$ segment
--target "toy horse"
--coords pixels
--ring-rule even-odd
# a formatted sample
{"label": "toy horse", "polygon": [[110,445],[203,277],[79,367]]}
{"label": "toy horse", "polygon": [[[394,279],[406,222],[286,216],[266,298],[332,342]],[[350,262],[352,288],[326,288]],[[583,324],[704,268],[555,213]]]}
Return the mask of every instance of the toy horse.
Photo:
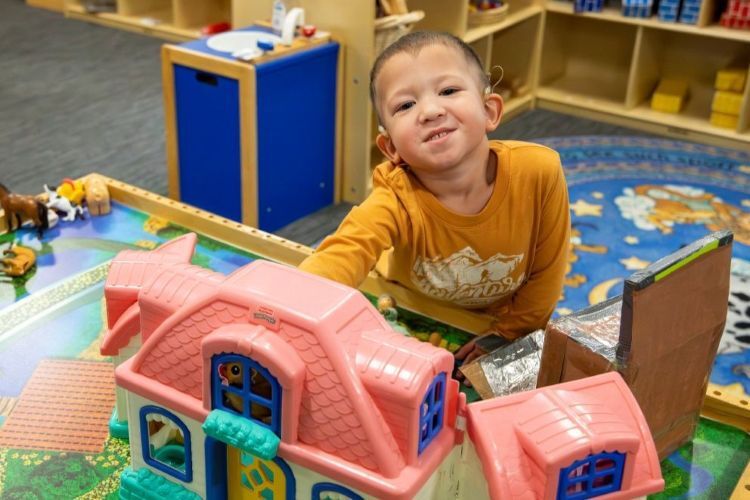
{"label": "toy horse", "polygon": [[70,222],[75,220],[77,215],[82,219],[84,219],[83,210],[80,206],[72,204],[70,200],[65,197],[60,195],[54,190],[49,189],[45,183],[44,189],[49,198],[47,203],[47,207],[63,213],[62,220]]}
{"label": "toy horse", "polygon": [[0,265],[2,265],[0,271],[9,276],[19,277],[24,275],[36,262],[36,257],[33,249],[17,245],[9,249],[4,250],[3,254],[5,258],[0,259]]}
{"label": "toy horse", "polygon": [[44,230],[49,228],[47,208],[43,203],[37,200],[32,196],[15,194],[10,192],[4,185],[0,184],[0,205],[4,211],[7,228],[9,232],[14,230],[13,220],[15,215],[16,223],[16,229],[20,228],[22,223],[22,216],[30,219],[37,230],[38,237],[41,238]]}

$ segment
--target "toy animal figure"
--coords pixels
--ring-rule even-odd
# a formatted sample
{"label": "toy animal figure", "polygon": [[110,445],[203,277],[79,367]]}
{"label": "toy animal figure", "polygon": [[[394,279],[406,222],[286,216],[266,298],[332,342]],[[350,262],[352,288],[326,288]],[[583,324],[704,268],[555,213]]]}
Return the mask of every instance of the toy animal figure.
{"label": "toy animal figure", "polygon": [[[235,362],[230,362],[219,365],[219,372],[223,382],[226,381],[226,385],[242,389],[243,385],[243,367],[241,363]],[[267,379],[253,369],[251,375],[251,392],[254,394],[270,400],[272,396],[272,391],[271,386]],[[227,391],[223,391],[224,404],[243,414],[244,398],[240,395]],[[260,420],[266,423],[270,423],[271,415],[267,408],[259,405],[251,405],[251,411],[253,418]]]}
{"label": "toy animal figure", "polygon": [[45,183],[44,188],[45,192],[48,196],[47,208],[48,207],[64,214],[61,220],[68,221],[74,221],[77,215],[82,219],[84,219],[83,210],[80,206],[74,205],[66,198],[60,195],[54,190],[50,190]]}
{"label": "toy animal figure", "polygon": [[4,250],[3,254],[5,258],[0,259],[1,271],[8,276],[18,277],[22,276],[32,268],[36,262],[36,257],[33,249],[17,245],[9,249]]}
{"label": "toy animal figure", "polygon": [[5,215],[6,226],[8,231],[14,230],[13,220],[16,219],[16,229],[20,228],[22,223],[22,216],[30,219],[37,230],[38,237],[41,238],[44,230],[49,228],[48,210],[44,203],[37,200],[32,196],[15,194],[10,192],[6,186],[0,184],[0,204]]}
{"label": "toy animal figure", "polygon": [[85,196],[85,187],[82,181],[78,180],[73,180],[69,178],[65,178],[57,188],[56,190],[59,195],[64,197],[71,201],[72,204],[77,205],[81,205]]}
{"label": "toy animal figure", "polygon": [[95,175],[90,175],[84,180],[85,192],[85,197],[89,212],[92,216],[97,215],[104,215],[110,213],[110,198],[107,185],[103,178]]}

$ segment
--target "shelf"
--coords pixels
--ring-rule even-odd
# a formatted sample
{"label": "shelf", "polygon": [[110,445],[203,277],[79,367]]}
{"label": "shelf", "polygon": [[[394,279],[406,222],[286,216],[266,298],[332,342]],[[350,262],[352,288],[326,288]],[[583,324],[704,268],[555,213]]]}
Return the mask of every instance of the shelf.
{"label": "shelf", "polygon": [[225,22],[229,23],[231,20],[231,5],[229,0],[202,0],[200,3],[193,0],[173,0],[172,4],[174,25],[180,28],[199,31],[205,26],[221,22]]}
{"label": "shelf", "polygon": [[115,28],[160,37],[172,41],[180,42],[193,40],[200,37],[200,32],[195,30],[179,28],[172,25],[172,16],[171,11],[154,11],[145,16],[131,16],[114,13],[104,13],[92,14],[87,12],[82,5],[70,5],[66,7],[65,15],[71,18]]}
{"label": "shelf", "polygon": [[551,15],[546,20],[539,78],[540,85],[569,94],[587,95],[596,100],[618,104],[625,103],[634,45],[636,40],[636,28],[628,25],[599,23],[590,19],[569,16]]}
{"label": "shelf", "polygon": [[750,30],[729,29],[718,25],[712,25],[701,27],[689,24],[665,22],[659,21],[656,16],[650,18],[624,17],[617,8],[604,8],[602,12],[574,13],[572,2],[566,2],[558,0],[548,0],[546,4],[547,11],[561,14],[565,14],[578,17],[647,27],[664,30],[680,32],[696,35],[713,37],[750,42]]}
{"label": "shelf", "polygon": [[538,5],[530,5],[510,14],[501,22],[475,27],[468,29],[462,38],[467,43],[472,43],[482,38],[504,30],[540,13],[545,9]]}
{"label": "shelf", "polygon": [[591,111],[613,115],[628,119],[649,122],[666,128],[668,132],[684,135],[683,131],[712,135],[735,141],[747,143],[750,139],[750,132],[739,133],[731,129],[715,127],[708,122],[707,113],[699,109],[707,103],[705,96],[689,100],[684,111],[679,114],[665,113],[651,110],[647,101],[634,108],[628,109],[622,104],[617,104],[607,100],[597,99],[578,94],[558,90],[554,88],[540,87],[537,93],[537,98],[541,101],[546,101],[585,109]]}

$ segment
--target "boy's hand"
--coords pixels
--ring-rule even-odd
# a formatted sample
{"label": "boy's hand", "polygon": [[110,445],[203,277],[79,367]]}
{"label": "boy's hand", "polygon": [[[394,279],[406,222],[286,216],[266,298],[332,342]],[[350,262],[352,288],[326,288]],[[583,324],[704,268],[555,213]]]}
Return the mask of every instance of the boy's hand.
{"label": "boy's hand", "polygon": [[[454,354],[457,366],[469,363],[477,358],[502,346],[510,341],[495,333],[491,332],[476,337],[467,343]],[[466,386],[471,387],[471,382],[463,376],[459,369],[455,369],[455,378],[460,381],[463,381]]]}

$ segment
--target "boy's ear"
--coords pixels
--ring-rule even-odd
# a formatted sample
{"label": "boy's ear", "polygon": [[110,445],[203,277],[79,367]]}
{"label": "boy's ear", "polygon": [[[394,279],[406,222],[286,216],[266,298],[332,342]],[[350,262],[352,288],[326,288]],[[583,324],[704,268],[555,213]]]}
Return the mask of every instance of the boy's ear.
{"label": "boy's ear", "polygon": [[398,165],[401,163],[401,159],[391,139],[386,133],[379,133],[376,139],[376,143],[379,149],[390,162],[394,165]]}
{"label": "boy's ear", "polygon": [[486,128],[486,132],[494,131],[500,123],[504,108],[504,103],[502,98],[499,94],[491,93],[485,97],[485,111],[487,115]]}

